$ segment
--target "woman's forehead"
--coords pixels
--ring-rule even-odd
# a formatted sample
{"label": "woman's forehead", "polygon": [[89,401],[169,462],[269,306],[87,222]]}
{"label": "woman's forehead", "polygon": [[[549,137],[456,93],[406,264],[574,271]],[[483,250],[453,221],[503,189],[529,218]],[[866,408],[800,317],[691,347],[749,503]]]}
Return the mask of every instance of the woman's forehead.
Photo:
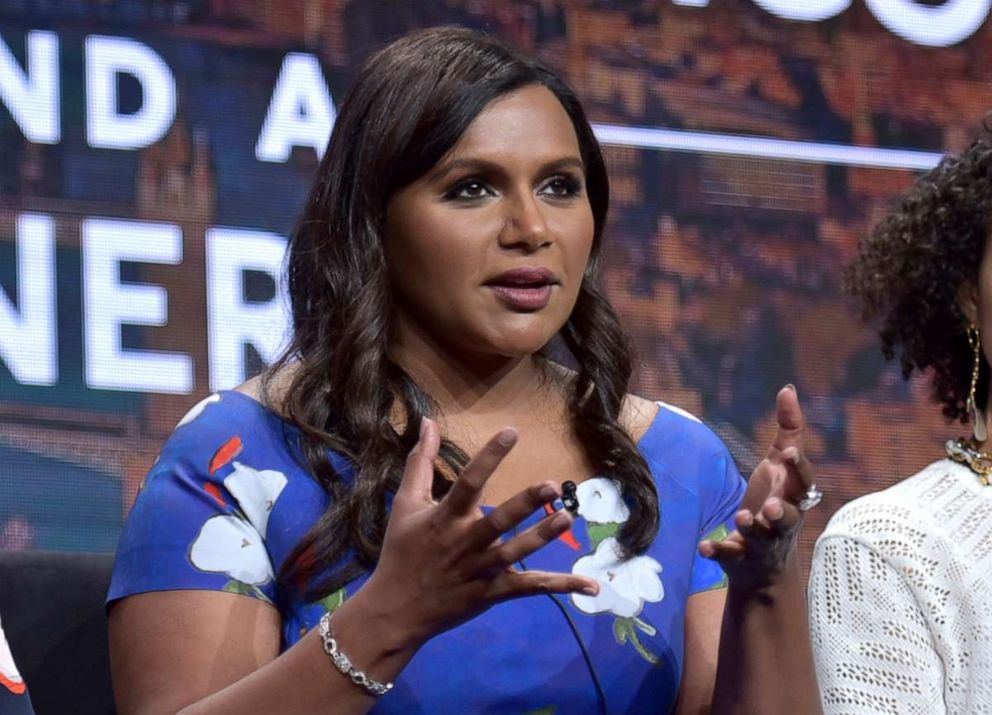
{"label": "woman's forehead", "polygon": [[482,110],[439,164],[469,156],[494,159],[515,157],[526,158],[538,164],[570,157],[581,157],[579,141],[570,117],[557,97],[544,85],[531,85],[498,97]]}

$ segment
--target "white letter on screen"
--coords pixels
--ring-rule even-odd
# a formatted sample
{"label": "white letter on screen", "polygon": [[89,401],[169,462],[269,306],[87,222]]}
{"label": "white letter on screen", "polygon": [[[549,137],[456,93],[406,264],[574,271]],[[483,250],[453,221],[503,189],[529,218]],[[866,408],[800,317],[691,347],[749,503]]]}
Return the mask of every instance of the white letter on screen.
{"label": "white letter on screen", "polygon": [[[251,344],[267,364],[274,361],[284,343],[289,322],[286,299],[281,280],[281,271],[287,243],[283,237],[267,232],[228,228],[211,228],[206,233],[209,377],[211,391],[231,388],[245,381],[244,345]],[[275,298],[265,303],[244,302],[244,271],[259,271],[270,275],[277,287]]]}
{"label": "white letter on screen", "polygon": [[320,159],[323,155],[336,117],[336,111],[318,60],[313,55],[301,53],[290,53],[284,59],[255,150],[258,161],[281,163],[289,160],[293,146],[312,147]]}
{"label": "white letter on screen", "polygon": [[[176,114],[176,90],[174,78],[168,66],[160,56],[145,44],[129,38],[91,35],[85,41],[86,87],[86,130],[88,143],[91,147],[133,150],[149,146],[164,136],[171,126]],[[130,74],[138,80],[142,88],[142,104],[138,110],[129,114],[120,113],[117,88],[118,74]]]}
{"label": "white letter on screen", "polygon": [[180,227],[172,224],[106,219],[86,218],[81,223],[84,323],[84,359],[87,384],[93,388],[183,394],[191,393],[194,380],[192,358],[187,354],[156,351],[125,350],[122,345],[121,324],[164,326],[168,321],[167,292],[159,285],[122,285],[119,278],[120,262],[127,261],[175,265],[182,261],[182,233]]}
{"label": "white letter on screen", "polygon": [[26,34],[26,67],[24,72],[5,43],[0,39],[0,101],[6,106],[17,125],[28,140],[35,143],[54,144],[60,142],[59,61],[59,44],[57,35],[52,32],[34,30]]}
{"label": "white letter on screen", "polygon": [[875,16],[887,29],[911,42],[925,46],[944,47],[958,43],[974,34],[987,18],[992,7],[992,0],[949,0],[939,5],[924,5],[911,0],[865,0],[867,6]]}
{"label": "white letter on screen", "polygon": [[52,386],[58,381],[58,366],[55,295],[55,250],[54,225],[50,216],[38,214],[20,214],[17,220],[16,250],[17,254],[17,310],[0,289],[0,357],[5,363],[16,381],[22,384]]}
{"label": "white letter on screen", "polygon": [[755,4],[768,12],[784,19],[804,21],[821,21],[835,16],[846,10],[851,5],[851,0],[754,0]]}

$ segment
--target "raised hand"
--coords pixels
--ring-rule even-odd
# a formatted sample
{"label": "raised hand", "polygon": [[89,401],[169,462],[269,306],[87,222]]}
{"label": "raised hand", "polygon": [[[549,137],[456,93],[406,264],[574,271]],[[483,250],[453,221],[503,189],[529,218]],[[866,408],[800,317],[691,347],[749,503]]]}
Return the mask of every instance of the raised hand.
{"label": "raised hand", "polygon": [[363,591],[384,598],[412,640],[422,642],[469,619],[502,600],[544,593],[598,593],[597,581],[572,574],[518,570],[513,565],[571,528],[572,517],[566,510],[555,512],[525,531],[503,542],[501,537],[542,506],[560,496],[557,485],[549,481],[526,489],[484,515],[480,507],[483,489],[488,479],[519,438],[515,430],[508,427],[491,439],[467,465],[440,504],[432,499],[433,464],[441,441],[436,423],[424,418],[418,443],[408,458],[401,484],[394,499],[379,562]]}
{"label": "raised hand", "polygon": [[751,475],[741,509],[736,516],[736,530],[721,541],[703,541],[699,547],[701,554],[719,561],[735,586],[747,588],[760,588],[776,581],[792,553],[803,515],[798,506],[814,483],[812,468],[802,452],[805,423],[795,389],[789,385],[778,392],[776,404],[777,433],[765,457]]}

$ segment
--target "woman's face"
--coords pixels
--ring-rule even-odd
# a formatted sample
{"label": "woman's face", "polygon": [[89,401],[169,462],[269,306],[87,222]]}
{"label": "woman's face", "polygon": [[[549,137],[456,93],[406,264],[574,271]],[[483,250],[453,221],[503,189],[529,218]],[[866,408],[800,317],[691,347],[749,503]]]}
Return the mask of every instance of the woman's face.
{"label": "woman's face", "polygon": [[387,212],[385,249],[395,293],[394,339],[406,344],[414,336],[456,352],[489,356],[522,357],[539,351],[562,328],[574,306],[593,243],[594,221],[587,194],[579,144],[569,116],[551,90],[535,84],[497,98],[477,116],[451,151],[425,175],[402,190],[391,199]]}

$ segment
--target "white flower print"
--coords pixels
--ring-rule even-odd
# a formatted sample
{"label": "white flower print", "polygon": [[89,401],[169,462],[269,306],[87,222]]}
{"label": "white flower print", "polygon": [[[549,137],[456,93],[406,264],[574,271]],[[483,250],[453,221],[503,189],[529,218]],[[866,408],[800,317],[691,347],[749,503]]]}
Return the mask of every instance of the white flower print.
{"label": "white flower print", "polygon": [[273,568],[261,536],[249,523],[235,515],[216,515],[206,520],[191,548],[189,557],[192,564],[202,571],[225,574],[235,581],[255,586],[265,584],[274,578]]}
{"label": "white flower print", "polygon": [[594,578],[600,583],[600,592],[596,597],[572,593],[573,604],[580,610],[588,614],[609,612],[620,618],[636,618],[641,612],[645,602],[658,602],[664,598],[664,588],[658,575],[663,567],[654,559],[643,555],[624,560],[620,558],[620,547],[615,537],[611,536],[600,541],[594,553],[581,558],[573,565],[572,573]]}
{"label": "white flower print", "polygon": [[221,401],[221,396],[215,393],[205,398],[196,404],[180,419],[175,428],[177,429],[188,424],[193,421],[202,414],[205,409],[211,404]]}
{"label": "white flower print", "polygon": [[23,679],[16,667],[12,654],[1,626],[0,627],[0,684],[14,694],[22,694],[26,688],[24,684]]}
{"label": "white flower print", "polygon": [[274,505],[288,482],[286,475],[276,470],[258,470],[235,461],[232,472],[224,480],[224,486],[237,502],[237,513],[216,515],[207,519],[190,549],[189,557],[192,564],[202,571],[227,574],[235,583],[233,589],[239,591],[238,583],[256,587],[274,579],[274,571],[264,542],[269,518]]}
{"label": "white flower print", "polygon": [[607,523],[621,523],[627,521],[630,515],[629,509],[623,500],[616,482],[609,478],[597,477],[583,481],[577,485],[576,493],[579,501],[578,512],[586,521],[600,524]]}
{"label": "white flower print", "polygon": [[224,479],[224,486],[237,501],[239,506],[251,524],[263,539],[266,535],[268,518],[274,505],[287,483],[287,477],[282,472],[275,470],[257,470],[235,461],[233,472]]}

